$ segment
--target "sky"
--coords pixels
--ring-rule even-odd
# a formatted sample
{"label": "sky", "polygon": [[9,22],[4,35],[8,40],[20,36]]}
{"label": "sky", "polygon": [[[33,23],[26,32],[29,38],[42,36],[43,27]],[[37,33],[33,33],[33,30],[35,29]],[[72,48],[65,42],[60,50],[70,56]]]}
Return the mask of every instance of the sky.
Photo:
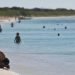
{"label": "sky", "polygon": [[61,8],[74,9],[75,9],[75,0],[0,0],[0,7],[13,7],[14,6],[28,8],[47,8],[52,9]]}

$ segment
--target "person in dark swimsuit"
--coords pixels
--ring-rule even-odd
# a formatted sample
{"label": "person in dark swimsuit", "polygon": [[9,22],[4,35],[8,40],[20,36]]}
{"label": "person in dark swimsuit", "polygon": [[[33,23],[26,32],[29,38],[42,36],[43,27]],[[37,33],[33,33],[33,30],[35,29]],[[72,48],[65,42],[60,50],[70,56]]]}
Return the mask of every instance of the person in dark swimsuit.
{"label": "person in dark swimsuit", "polygon": [[12,27],[14,27],[14,23],[12,21],[11,26]]}
{"label": "person in dark swimsuit", "polygon": [[2,28],[0,24],[0,32],[2,32]]}
{"label": "person in dark swimsuit", "polygon": [[18,32],[17,34],[16,32],[15,43],[19,44],[21,41],[21,39]]}

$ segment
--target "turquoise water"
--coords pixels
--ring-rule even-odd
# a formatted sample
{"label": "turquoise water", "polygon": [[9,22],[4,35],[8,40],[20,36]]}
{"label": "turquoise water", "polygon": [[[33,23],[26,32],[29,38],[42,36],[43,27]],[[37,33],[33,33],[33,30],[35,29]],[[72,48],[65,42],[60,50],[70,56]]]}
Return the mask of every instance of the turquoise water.
{"label": "turquoise water", "polygon": [[[51,18],[42,19],[38,18],[40,19],[23,20],[22,19],[21,23],[16,22],[15,21],[13,29],[10,24],[11,23],[9,23],[2,25],[2,27],[3,31],[0,34],[0,50],[4,52],[10,60],[10,66],[12,70],[20,74],[21,75],[75,75],[75,19],[55,18],[51,19]],[[19,45],[14,43],[14,39],[16,35],[17,32],[21,33],[20,34],[21,39],[21,43]],[[59,33],[60,33],[60,36],[56,35]],[[67,29],[64,28],[66,25]],[[43,26],[45,26],[44,30],[43,27]]]}
{"label": "turquoise water", "polygon": [[[75,55],[75,20],[67,19],[68,20],[60,19],[33,19],[29,20],[22,20],[21,23],[17,23],[17,22],[14,23],[14,27],[12,28],[10,24],[8,24],[2,25],[2,27],[3,31],[0,34],[0,48],[6,52],[25,53],[33,53],[38,54],[36,53],[40,54],[38,53],[43,54],[55,54],[59,55],[57,54],[71,55]],[[17,32],[19,32],[21,37],[21,41],[22,40],[20,44],[18,45],[14,43],[14,39],[16,35]],[[65,31],[64,27],[67,26],[67,28]],[[60,36],[57,36],[58,33],[60,33]],[[43,26],[47,27],[43,29]]]}

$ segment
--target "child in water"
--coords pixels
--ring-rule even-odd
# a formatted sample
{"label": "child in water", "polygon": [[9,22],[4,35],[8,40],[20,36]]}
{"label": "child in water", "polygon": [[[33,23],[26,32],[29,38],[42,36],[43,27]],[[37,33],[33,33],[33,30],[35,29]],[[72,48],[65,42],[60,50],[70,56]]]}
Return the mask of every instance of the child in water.
{"label": "child in water", "polygon": [[15,43],[19,44],[21,41],[21,39],[18,32],[17,34],[16,32]]}

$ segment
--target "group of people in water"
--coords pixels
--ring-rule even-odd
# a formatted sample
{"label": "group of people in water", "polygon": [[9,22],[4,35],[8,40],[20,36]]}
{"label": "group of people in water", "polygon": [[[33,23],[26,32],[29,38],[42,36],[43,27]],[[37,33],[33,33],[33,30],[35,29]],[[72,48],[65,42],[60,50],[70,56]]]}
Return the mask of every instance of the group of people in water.
{"label": "group of people in water", "polygon": [[[9,60],[5,55],[4,53],[0,51],[0,68],[3,69],[10,69],[10,64],[9,66],[10,61]],[[14,42],[18,44],[21,42],[21,39],[19,31],[18,33],[17,31]],[[0,26],[0,33],[2,31],[1,24]],[[64,28],[66,31],[67,27],[67,26],[65,26]],[[13,27],[13,23],[11,23],[11,27]],[[60,36],[60,33],[58,33],[57,36]],[[42,27],[45,29],[45,26]]]}
{"label": "group of people in water", "polygon": [[[19,34],[19,32],[17,32],[16,35],[14,42],[18,44],[20,44],[21,40],[21,38]],[[13,21],[11,24],[11,27],[15,26],[14,25]],[[0,32],[2,32],[2,28],[0,24]],[[66,31],[67,27],[67,26],[65,26],[64,28]],[[57,33],[57,36],[60,36],[60,33]],[[44,29],[47,27],[43,26],[43,30]],[[19,22],[20,24],[20,19]],[[54,30],[56,30],[55,28]]]}
{"label": "group of people in water", "polygon": [[[64,28],[66,31],[67,27],[67,26],[65,26]],[[59,36],[60,36],[60,33],[56,34]]]}
{"label": "group of people in water", "polygon": [[[18,44],[20,44],[21,40],[19,33],[18,31],[16,34],[16,36],[14,42]],[[14,25],[13,21],[11,24],[11,27],[15,26]],[[2,28],[0,24],[0,32],[2,32]],[[19,22],[20,24],[20,21]]]}
{"label": "group of people in water", "polygon": [[[67,26],[65,26],[64,28],[66,31],[67,27]],[[57,36],[60,36],[60,33],[57,33]],[[43,26],[43,30],[44,29],[47,27]],[[56,30],[56,28],[53,29]]]}
{"label": "group of people in water", "polygon": [[[9,66],[10,61],[9,60],[6,56],[1,50],[0,53],[0,69],[5,69],[6,70],[10,69],[10,64]],[[19,33],[17,31],[16,36],[14,42],[18,44],[22,41],[21,40]],[[0,26],[0,33],[2,31],[1,24]],[[13,27],[13,23],[11,23],[11,27]]]}

